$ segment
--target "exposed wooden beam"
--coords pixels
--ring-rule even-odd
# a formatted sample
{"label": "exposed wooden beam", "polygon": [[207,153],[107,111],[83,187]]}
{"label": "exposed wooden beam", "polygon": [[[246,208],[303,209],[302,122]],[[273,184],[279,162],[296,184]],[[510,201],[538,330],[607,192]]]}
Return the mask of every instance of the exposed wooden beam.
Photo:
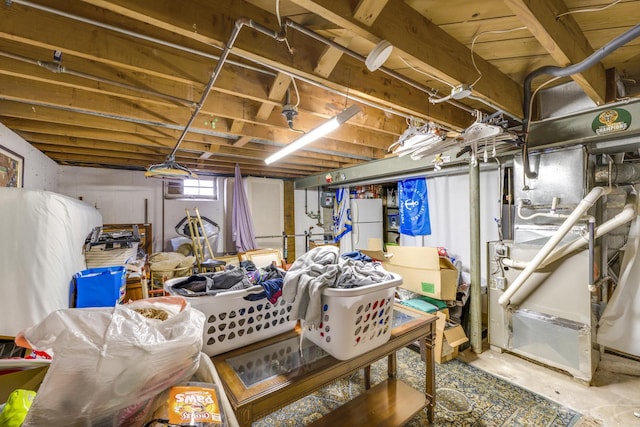
{"label": "exposed wooden beam", "polygon": [[[558,14],[566,12],[566,8],[562,0],[505,0],[506,4],[517,16],[557,63],[561,67],[563,67],[580,62],[593,53],[593,49],[572,16],[566,15],[556,19]],[[571,76],[592,100],[598,104],[604,103],[606,96],[606,73],[602,64],[597,64],[580,73]]]}
{"label": "exposed wooden beam", "polygon": [[[279,72],[275,77],[268,94],[268,99],[277,102],[281,102],[291,82],[290,76]],[[264,102],[260,107],[255,117],[260,120],[267,120],[274,108],[273,104]]]}
{"label": "exposed wooden beam", "polygon": [[[150,163],[139,160],[133,159],[115,159],[110,156],[94,156],[88,157],[83,155],[66,153],[62,154],[48,151],[45,147],[42,151],[54,160],[62,164],[69,164],[88,167],[95,167],[105,165],[109,165],[115,167],[120,167],[124,166],[138,170],[144,170]],[[305,175],[304,173],[297,173],[288,171],[271,169],[263,167],[254,167],[242,166],[243,176],[271,176],[275,178],[298,178]],[[206,169],[196,171],[202,175],[214,175],[233,176],[235,164],[214,164],[207,164]],[[197,161],[192,165],[197,166]]]}
{"label": "exposed wooden beam", "polygon": [[[115,82],[143,88],[173,97],[194,101],[198,99],[212,65],[207,59],[191,55],[191,59],[179,56],[169,48],[136,42],[134,51],[122,44],[121,38],[107,32],[100,32],[99,41],[92,45],[83,41],[90,39],[94,33],[88,25],[45,15],[39,16],[47,25],[33,26],[20,15],[6,18],[16,25],[5,26],[6,32],[0,35],[2,49],[13,49],[17,54],[22,52],[18,45],[36,52],[28,59],[35,61],[49,57],[51,51],[60,48],[64,50],[65,67],[79,70],[98,79],[107,79]],[[257,73],[228,64],[222,70],[213,91],[263,103],[256,114],[254,109],[242,112],[236,118],[266,120],[276,104],[280,105],[291,80],[287,74],[277,73],[268,92],[264,88]],[[66,74],[55,74],[31,64],[20,63],[15,60],[3,59],[15,68],[14,77],[31,75],[31,79],[94,92],[116,96],[133,102],[137,100],[151,104],[181,106],[166,100],[124,89]],[[324,106],[331,104],[325,101],[307,102],[303,99],[299,107],[301,117],[307,110],[314,114],[331,115]],[[58,38],[49,34],[48,28],[67,27],[73,26],[76,37]],[[188,79],[178,78],[172,67],[167,67],[167,63],[180,63],[183,70],[188,70],[189,75],[198,77]],[[312,92],[312,97],[335,97],[331,93],[306,85]],[[21,33],[21,28],[30,26],[31,30],[26,34]],[[382,112],[370,111],[371,116],[383,116]],[[127,59],[133,56],[137,58],[135,65]],[[106,46],[121,46],[113,51]],[[168,59],[159,63],[159,57]],[[386,123],[392,123],[394,119],[387,119]],[[404,119],[396,118],[398,124]],[[15,43],[18,38],[22,43]],[[85,33],[86,36],[76,36]],[[218,106],[224,103],[216,102]]]}
{"label": "exposed wooden beam", "polygon": [[[327,45],[317,61],[317,64],[314,69],[315,73],[326,78],[329,76],[336,66],[343,55],[342,51],[331,46]],[[338,44],[347,47],[350,39],[346,37],[339,37],[332,40]]]}
{"label": "exposed wooden beam", "polygon": [[241,147],[245,146],[248,142],[250,142],[252,138],[249,136],[242,136],[232,143],[233,146],[236,147]]}
{"label": "exposed wooden beam", "polygon": [[359,21],[368,26],[372,25],[378,17],[386,5],[388,0],[360,0],[360,1],[354,10],[354,18]]}
{"label": "exposed wooden beam", "polygon": [[[349,88],[350,93],[403,113],[429,119],[459,129],[469,126],[469,117],[466,112],[439,105],[425,105],[425,96],[408,85],[398,82],[391,83],[383,75],[372,73],[365,76],[361,75],[362,65],[358,60],[342,58],[339,69],[334,70],[329,79],[313,73],[317,59],[326,45],[308,38],[291,35],[295,42],[295,54],[291,54],[283,43],[272,40],[267,36],[250,29],[241,31],[234,46],[234,52],[254,62],[264,64],[268,67],[290,74],[313,80],[332,89],[344,91]],[[147,31],[151,31],[147,22],[162,21],[164,35],[168,25],[176,25],[176,29],[172,30],[187,37],[192,28],[192,22],[200,22],[203,14],[201,6],[190,2],[183,2],[180,8],[180,20],[176,20],[170,12],[174,9],[170,0],[159,0],[141,5],[119,0],[114,2],[132,11],[131,16],[141,20],[143,15],[154,19],[142,19],[141,26]],[[210,9],[210,19],[219,24],[198,28],[198,41],[203,37],[225,43],[236,20],[230,17],[244,16],[266,25],[272,25],[275,19],[274,15],[245,3],[231,0],[221,0],[216,2],[216,9]]]}
{"label": "exposed wooden beam", "polygon": [[[161,110],[147,108],[139,103],[118,103],[114,97],[103,97],[104,94],[84,93],[79,90],[62,91],[50,83],[30,82],[24,79],[0,79],[0,99],[28,102],[43,97],[52,107],[65,108],[73,107],[98,114],[112,117],[117,115],[139,121],[145,121],[149,123],[168,124],[179,128],[187,122],[191,112],[184,108],[168,105]],[[234,118],[252,115],[246,103],[235,97],[220,95],[213,99],[209,99],[194,122],[192,130],[205,127],[226,134],[231,134],[230,130],[224,121],[217,121],[217,117],[230,117]],[[335,144],[336,152],[359,153],[359,149],[349,145],[365,145],[382,151],[390,144],[392,139],[359,129],[354,126],[343,126],[331,134],[330,138],[348,143],[342,146]],[[244,134],[256,138],[280,142],[293,141],[296,137],[279,118],[269,123],[269,128],[262,123],[253,123],[249,131],[243,131]],[[297,119],[307,129],[312,128],[326,119],[301,116]],[[215,121],[215,126],[208,126],[207,124]]]}
{"label": "exposed wooden beam", "polygon": [[[55,138],[60,145],[78,145],[78,141],[82,141],[87,147],[92,148],[110,149],[118,151],[140,150],[142,152],[165,156],[175,143],[172,139],[149,138],[144,135],[133,135],[122,132],[78,125],[66,125],[58,123],[47,123],[42,121],[22,120],[11,118],[6,119],[0,115],[0,119],[27,140],[32,141],[35,135],[44,135]],[[219,156],[234,157],[263,161],[266,156],[278,150],[277,146],[268,146],[257,144],[251,144],[241,148],[228,145],[227,141],[219,138],[202,139],[202,143],[196,143],[187,138],[181,145],[179,152],[188,152],[199,153],[203,151],[213,153]],[[296,163],[303,164],[311,162],[318,166],[325,168],[334,168],[341,167],[344,163],[343,159],[309,151],[299,151],[290,157],[290,163]],[[206,143],[210,140],[214,143]]]}
{"label": "exposed wooden beam", "polygon": [[[94,155],[99,156],[111,156],[117,159],[122,159],[146,161],[147,163],[160,162],[164,160],[164,154],[144,153],[139,150],[131,151],[119,149],[116,145],[104,143],[97,143],[77,138],[73,141],[67,141],[64,137],[40,134],[26,133],[20,133],[35,146],[50,153],[62,153],[83,155],[89,158]],[[266,167],[263,161],[258,159],[240,159],[221,156],[214,156],[203,163],[206,165],[211,162],[218,164],[229,164],[238,163],[260,167]],[[288,172],[317,173],[323,169],[310,162],[305,164],[283,163],[278,166],[281,170]],[[195,154],[181,153],[175,159],[182,164],[195,164],[204,160]]]}
{"label": "exposed wooden beam", "polygon": [[[291,0],[296,4],[324,17],[335,24],[375,43],[382,39],[387,40],[394,46],[394,50],[406,59],[417,64],[423,71],[452,84],[472,84],[479,75],[471,60],[471,53],[468,48],[424,17],[420,15],[402,0],[388,0],[385,7],[370,27],[355,19],[349,2],[341,2],[330,0]],[[483,77],[474,85],[474,92],[478,97],[486,99],[507,112],[518,117],[522,117],[522,87],[491,64],[481,58],[476,58],[475,62]]]}
{"label": "exposed wooden beam", "polygon": [[235,134],[239,134],[241,133],[244,126],[244,121],[236,119],[232,119],[229,128],[230,133]]}

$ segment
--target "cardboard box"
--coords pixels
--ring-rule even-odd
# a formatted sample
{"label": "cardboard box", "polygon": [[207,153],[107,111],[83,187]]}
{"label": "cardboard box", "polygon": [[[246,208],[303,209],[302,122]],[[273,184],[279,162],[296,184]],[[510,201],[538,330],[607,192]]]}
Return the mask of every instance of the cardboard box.
{"label": "cardboard box", "polygon": [[9,395],[15,390],[19,388],[29,390],[37,391],[47,372],[49,363],[35,360],[6,359],[8,360],[0,360],[0,403],[6,402]]}
{"label": "cardboard box", "polygon": [[397,246],[387,246],[387,253],[380,250],[361,250],[362,253],[382,262],[385,269],[401,275],[403,279],[402,288],[440,300],[455,300],[458,286],[458,271],[448,258],[440,257],[437,248],[429,247]]}
{"label": "cardboard box", "polygon": [[461,325],[457,325],[452,327],[447,327],[447,316],[441,312],[437,312],[438,319],[436,321],[436,337],[434,353],[435,362],[439,364],[444,363],[457,357],[458,353],[458,346],[468,341],[468,339]]}

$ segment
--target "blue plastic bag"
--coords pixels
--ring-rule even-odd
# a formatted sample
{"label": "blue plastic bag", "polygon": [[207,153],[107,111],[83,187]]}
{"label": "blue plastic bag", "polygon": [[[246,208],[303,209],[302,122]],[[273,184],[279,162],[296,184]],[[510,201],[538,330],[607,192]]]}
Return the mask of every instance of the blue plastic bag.
{"label": "blue plastic bag", "polygon": [[401,180],[398,184],[400,225],[399,230],[400,233],[412,236],[425,235],[430,235],[431,233],[429,212],[427,183],[425,178],[420,178],[416,179]]}
{"label": "blue plastic bag", "polygon": [[75,308],[92,307],[111,307],[118,303],[122,302],[126,291],[126,268],[123,266],[111,266],[109,267],[98,267],[80,271],[73,276],[74,281],[72,289],[76,293],[75,298]]}

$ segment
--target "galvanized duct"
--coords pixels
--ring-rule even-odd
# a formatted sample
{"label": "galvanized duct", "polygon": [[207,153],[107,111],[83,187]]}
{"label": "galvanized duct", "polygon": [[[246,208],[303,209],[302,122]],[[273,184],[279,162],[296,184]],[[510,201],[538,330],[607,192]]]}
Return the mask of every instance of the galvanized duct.
{"label": "galvanized duct", "polygon": [[640,164],[620,163],[613,163],[603,166],[599,166],[595,168],[594,176],[596,184],[623,184],[623,185],[640,183]]}

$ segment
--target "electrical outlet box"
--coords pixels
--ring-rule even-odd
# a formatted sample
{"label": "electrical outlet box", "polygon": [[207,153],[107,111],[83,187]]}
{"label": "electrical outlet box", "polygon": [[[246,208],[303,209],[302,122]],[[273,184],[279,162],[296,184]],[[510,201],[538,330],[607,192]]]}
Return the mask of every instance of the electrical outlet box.
{"label": "electrical outlet box", "polygon": [[506,288],[506,278],[504,277],[497,277],[493,280],[495,280],[495,289],[504,291]]}
{"label": "electrical outlet box", "polygon": [[324,192],[322,195],[321,202],[321,206],[324,208],[333,208],[334,205],[335,193],[329,192]]}
{"label": "electrical outlet box", "polygon": [[494,247],[494,253],[496,257],[502,257],[500,258],[508,257],[509,253],[508,246],[502,243],[496,243]]}

